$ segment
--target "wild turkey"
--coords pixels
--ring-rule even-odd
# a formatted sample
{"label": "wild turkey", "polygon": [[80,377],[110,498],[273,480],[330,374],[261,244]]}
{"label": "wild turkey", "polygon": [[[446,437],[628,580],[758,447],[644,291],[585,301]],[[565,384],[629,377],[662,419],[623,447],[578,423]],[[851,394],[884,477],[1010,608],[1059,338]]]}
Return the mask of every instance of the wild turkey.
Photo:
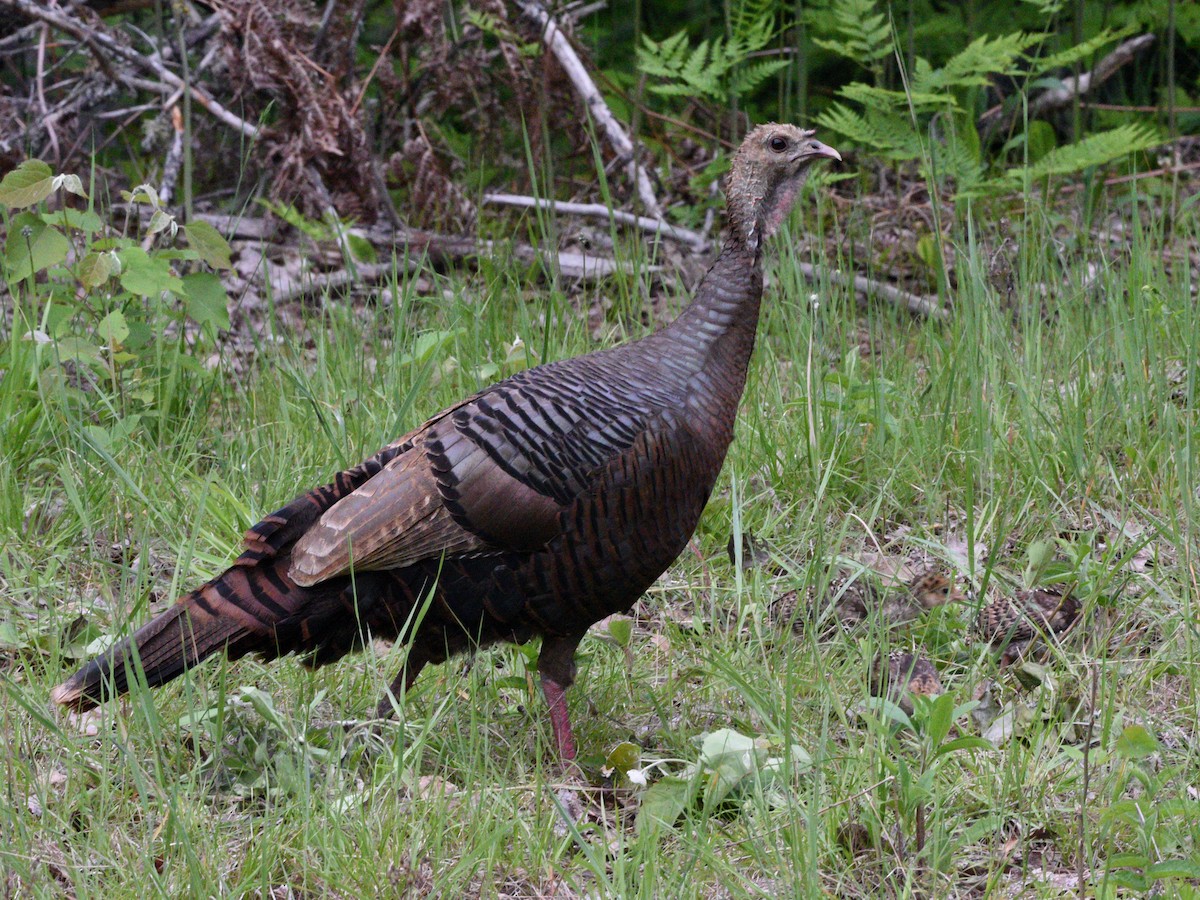
{"label": "wild turkey", "polygon": [[425,665],[500,640],[523,642],[542,635],[538,667],[559,755],[568,761],[576,755],[564,694],[575,678],[574,651],[592,622],[630,608],[685,547],[705,506],[729,446],[756,332],[762,291],[761,246],[788,215],[813,161],[841,156],[796,126],[771,124],[752,129],[735,155],[726,184],[729,231],[723,250],[696,290],[694,300],[670,326],[639,341],[521,372],[445,410],[367,460],[263,519],[246,533],[243,551],[232,566],[55,688],[52,700],[81,711],[128,690],[134,648],[149,685],[163,684],[220,649],[233,659],[253,652],[268,660],[294,651],[317,667],[362,647],[368,636],[407,642],[407,661],[376,710],[384,718]]}
{"label": "wild turkey", "polygon": [[1012,597],[1002,597],[985,606],[980,612],[977,623],[977,633],[990,645],[1001,648],[1001,664],[1007,665],[1015,661],[1040,636],[1056,638],[1065,634],[1075,625],[1081,610],[1080,602],[1067,590],[1033,589],[1019,591]]}
{"label": "wild turkey", "polygon": [[822,637],[832,637],[839,629],[850,629],[873,618],[887,627],[902,625],[915,619],[924,612],[947,603],[964,601],[965,597],[949,576],[931,567],[902,587],[879,590],[864,579],[849,584],[825,601],[811,601],[804,610],[798,610],[799,593],[792,589],[774,599],[769,611],[771,619],[782,624],[790,624],[795,631],[803,631],[809,623],[823,620],[827,609],[831,604],[833,625],[822,630]]}
{"label": "wild turkey", "polygon": [[869,688],[872,696],[885,698],[895,703],[907,714],[911,715],[914,710],[912,695],[939,696],[943,690],[937,668],[923,655],[897,651],[889,654],[885,663],[881,654],[873,662],[869,678]]}
{"label": "wild turkey", "polygon": [[962,602],[967,598],[946,574],[931,568],[915,578],[902,590],[893,592],[885,596],[880,606],[882,620],[890,625],[904,624],[916,618],[922,613],[951,602]]}

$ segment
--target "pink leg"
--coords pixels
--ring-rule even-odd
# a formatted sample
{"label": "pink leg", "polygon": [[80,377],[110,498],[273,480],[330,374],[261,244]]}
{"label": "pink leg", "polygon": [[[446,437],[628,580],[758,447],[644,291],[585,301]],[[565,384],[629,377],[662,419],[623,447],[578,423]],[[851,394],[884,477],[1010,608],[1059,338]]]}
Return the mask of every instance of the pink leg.
{"label": "pink leg", "polygon": [[548,705],[550,719],[560,757],[563,761],[571,761],[577,755],[566,702],[565,687],[551,677],[542,675],[542,687]]}

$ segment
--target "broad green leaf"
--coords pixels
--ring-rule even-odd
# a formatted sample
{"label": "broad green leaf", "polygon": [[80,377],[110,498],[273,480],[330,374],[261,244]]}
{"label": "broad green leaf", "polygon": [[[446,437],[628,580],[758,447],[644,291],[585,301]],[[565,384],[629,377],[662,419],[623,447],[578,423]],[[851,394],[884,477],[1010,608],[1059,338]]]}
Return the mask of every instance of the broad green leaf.
{"label": "broad green leaf", "polygon": [[54,177],[54,189],[61,189],[86,199],[87,195],[83,188],[80,178],[74,174],[65,174]]}
{"label": "broad green leaf", "polygon": [[1180,859],[1163,861],[1151,864],[1145,869],[1145,875],[1150,879],[1171,878],[1185,878],[1200,879],[1200,863],[1193,860]]}
{"label": "broad green leaf", "polygon": [[638,812],[636,827],[639,832],[665,826],[671,828],[695,798],[695,789],[692,782],[669,775],[650,786],[642,797]]}
{"label": "broad green leaf", "polygon": [[723,761],[732,757],[738,760],[743,772],[747,773],[754,770],[757,747],[756,740],[732,729],[726,728],[702,735],[700,759],[702,764],[711,768],[715,767]]}
{"label": "broad green leaf", "polygon": [[168,213],[160,209],[156,209],[152,214],[146,230],[146,234],[156,234],[175,225],[174,217]]}
{"label": "broad green leaf", "polygon": [[65,361],[81,362],[87,364],[100,364],[102,360],[101,350],[91,341],[80,336],[68,336],[60,339],[57,343],[56,353],[59,359]]}
{"label": "broad green leaf", "polygon": [[288,732],[284,718],[275,708],[271,696],[256,687],[244,686],[240,690],[239,699],[250,704],[263,720],[283,731]]}
{"label": "broad green leaf", "polygon": [[1107,868],[1144,868],[1150,864],[1150,859],[1144,854],[1131,852],[1113,854],[1105,860]]}
{"label": "broad green leaf", "polygon": [[423,334],[417,339],[411,352],[401,355],[397,360],[398,365],[421,364],[427,362],[432,355],[440,352],[464,333],[462,328],[457,329],[433,331]]}
{"label": "broad green leaf", "polygon": [[122,344],[128,336],[129,329],[124,316],[120,310],[113,310],[101,320],[97,327],[97,336],[102,340],[111,345]]}
{"label": "broad green leaf", "polygon": [[9,280],[18,281],[61,262],[67,257],[70,245],[65,235],[56,228],[47,225],[37,216],[27,212],[15,216],[11,222],[4,253],[5,275]]}
{"label": "broad green leaf", "polygon": [[230,326],[226,291],[224,285],[216,275],[206,272],[196,272],[183,277],[183,293],[187,300],[187,315],[201,325],[211,325],[218,329],[227,330]]}
{"label": "broad green leaf", "polygon": [[952,723],[952,714],[954,707],[955,699],[952,694],[943,694],[932,701],[926,727],[927,735],[934,746],[940,745],[948,734]]}
{"label": "broad green leaf", "polygon": [[608,625],[608,630],[609,634],[618,645],[622,647],[628,647],[630,643],[632,632],[632,620],[627,617],[614,617],[609,620]]}
{"label": "broad green leaf", "polygon": [[159,198],[156,188],[147,182],[137,186],[130,191],[121,191],[121,196],[129,202],[137,204],[147,204],[157,209],[160,205]]}
{"label": "broad green leaf", "polygon": [[964,736],[947,742],[938,746],[933,755],[934,758],[953,753],[962,750],[991,750],[995,749],[991,743],[983,738],[971,736]]}
{"label": "broad green leaf", "polygon": [[23,161],[0,180],[0,203],[12,209],[18,209],[34,205],[48,197],[55,190],[53,172],[49,166],[40,160],[32,159]]}
{"label": "broad green leaf", "polygon": [[624,773],[640,767],[641,757],[641,749],[634,743],[627,741],[622,741],[607,754],[605,765],[608,770]]}
{"label": "broad green leaf", "polygon": [[27,649],[31,644],[9,621],[0,621],[0,650],[11,651]]}
{"label": "broad green leaf", "polygon": [[184,226],[183,230],[189,246],[197,252],[202,260],[215,269],[231,269],[231,247],[222,235],[210,224],[202,220],[195,220]]}
{"label": "broad green leaf", "polygon": [[1125,888],[1138,894],[1144,894],[1148,892],[1150,887],[1150,880],[1141,874],[1129,871],[1118,871],[1109,873],[1110,880],[1118,886]]}
{"label": "broad green leaf", "polygon": [[91,290],[106,282],[113,273],[115,258],[110,252],[97,253],[93,252],[86,255],[77,267],[76,276],[85,289]]}
{"label": "broad green leaf", "polygon": [[[377,254],[373,245],[365,238],[356,234],[347,233],[344,237],[349,250],[354,259],[358,262],[373,264],[377,262]],[[226,243],[225,248],[225,262],[222,266],[205,259],[216,268],[227,268],[231,265],[229,259],[230,249]]]}
{"label": "broad green leaf", "polygon": [[876,712],[885,723],[890,722],[914,730],[914,726],[910,717],[895,703],[885,698],[875,697],[867,697],[863,704],[866,709]]}
{"label": "broad green leaf", "polygon": [[117,252],[122,264],[121,284],[127,290],[140,296],[155,297],[165,291],[182,295],[184,288],[182,280],[173,274],[167,261],[157,257],[151,257],[139,247],[130,247]]}
{"label": "broad green leaf", "polygon": [[49,225],[81,231],[90,234],[100,231],[103,227],[103,223],[99,216],[92,210],[82,210],[67,207],[41,214],[41,219]]}
{"label": "broad green leaf", "polygon": [[1057,147],[1057,136],[1052,124],[1042,120],[1035,120],[1029,123],[1026,133],[1028,159],[1030,164],[1039,162]]}
{"label": "broad green leaf", "polygon": [[1132,725],[1125,728],[1118,738],[1115,747],[1116,752],[1121,756],[1127,759],[1139,759],[1144,758],[1158,751],[1159,745],[1155,737],[1145,728],[1139,725]]}

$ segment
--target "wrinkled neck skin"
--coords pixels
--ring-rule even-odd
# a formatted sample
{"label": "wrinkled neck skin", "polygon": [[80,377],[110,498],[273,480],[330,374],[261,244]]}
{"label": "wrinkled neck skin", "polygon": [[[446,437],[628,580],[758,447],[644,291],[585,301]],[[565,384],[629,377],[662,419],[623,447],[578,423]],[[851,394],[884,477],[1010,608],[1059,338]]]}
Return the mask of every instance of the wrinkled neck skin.
{"label": "wrinkled neck skin", "polygon": [[693,373],[708,370],[734,368],[739,386],[744,380],[744,374],[753,345],[759,317],[762,288],[761,254],[755,249],[749,249],[735,231],[730,234],[720,255],[696,289],[693,302],[661,334],[674,344],[672,352],[675,362],[684,364]]}
{"label": "wrinkled neck skin", "polygon": [[732,382],[739,398],[754,343],[762,294],[762,274],[761,253],[764,240],[776,233],[793,205],[806,178],[807,167],[791,177],[769,185],[737,171],[731,173],[727,194],[729,198],[729,234],[720,255],[696,289],[693,301],[661,335],[674,344],[675,362],[685,364],[693,373],[712,370],[719,371]]}

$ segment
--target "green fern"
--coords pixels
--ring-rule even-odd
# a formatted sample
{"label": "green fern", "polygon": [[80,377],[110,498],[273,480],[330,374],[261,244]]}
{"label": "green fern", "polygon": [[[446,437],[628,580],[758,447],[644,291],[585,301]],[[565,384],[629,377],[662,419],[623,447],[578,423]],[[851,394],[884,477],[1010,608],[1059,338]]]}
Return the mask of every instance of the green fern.
{"label": "green fern", "polygon": [[887,15],[878,11],[874,0],[834,0],[827,9],[809,9],[806,19],[816,32],[826,31],[830,37],[813,37],[814,43],[840,56],[856,61],[877,74],[882,70],[881,63],[893,52],[891,28]]}
{"label": "green fern", "polygon": [[1109,163],[1133,153],[1146,151],[1162,144],[1164,139],[1158,131],[1146,125],[1125,125],[1111,130],[1091,135],[1075,143],[1052,150],[1032,166],[1013,169],[983,186],[984,191],[991,193],[1019,189],[1027,180],[1039,180],[1055,175],[1071,174]]}
{"label": "green fern", "polygon": [[1018,73],[1026,50],[1044,40],[1043,35],[1015,32],[1010,34],[993,37],[985,36],[978,38],[953,57],[941,69],[934,69],[927,64],[916,68],[913,80],[913,90],[933,91],[986,85],[991,77],[998,74],[1013,75]]}
{"label": "green fern", "polygon": [[821,129],[831,131],[846,136],[856,145],[869,148],[875,153],[889,159],[903,161],[919,157],[922,151],[921,142],[913,129],[911,120],[901,113],[894,111],[872,110],[866,115],[853,110],[841,103],[836,103],[818,116],[817,123]]}
{"label": "green fern", "polygon": [[1135,25],[1129,25],[1119,30],[1105,29],[1093,37],[1063,51],[1034,59],[1031,69],[1031,74],[1038,75],[1057,69],[1064,69],[1072,66],[1077,62],[1086,60],[1109,43],[1125,38],[1139,30]]}
{"label": "green fern", "polygon": [[[970,104],[974,92],[999,74],[1031,80],[1040,74],[1073,65],[1129,32],[1107,30],[1073,48],[1038,57],[1050,34],[1017,32],[978,38],[937,68],[920,56],[914,60],[905,92],[854,82],[838,91],[845,103],[835,103],[818,116],[818,125],[881,157],[896,162],[919,160],[925,176],[951,180],[960,198],[1018,190],[1027,180],[1081,171],[1157,145],[1162,140],[1156,132],[1143,126],[1125,126],[1049,152],[1032,165],[989,179]],[[890,50],[891,37],[870,0],[834,0],[830,8],[839,40],[817,41],[824,47],[859,62],[882,59]],[[886,39],[887,49],[875,43]]]}
{"label": "green fern", "polygon": [[686,31],[681,31],[657,43],[644,34],[642,46],[637,49],[639,67],[645,74],[663,79],[661,83],[653,84],[650,89],[663,96],[698,96],[718,102],[725,102],[732,96],[740,97],[752,91],[789,64],[786,59],[764,60],[748,64],[746,60],[769,45],[777,34],[774,22],[774,5],[772,0],[749,0],[732,9],[729,22],[730,37],[702,41],[694,47],[690,46]]}

